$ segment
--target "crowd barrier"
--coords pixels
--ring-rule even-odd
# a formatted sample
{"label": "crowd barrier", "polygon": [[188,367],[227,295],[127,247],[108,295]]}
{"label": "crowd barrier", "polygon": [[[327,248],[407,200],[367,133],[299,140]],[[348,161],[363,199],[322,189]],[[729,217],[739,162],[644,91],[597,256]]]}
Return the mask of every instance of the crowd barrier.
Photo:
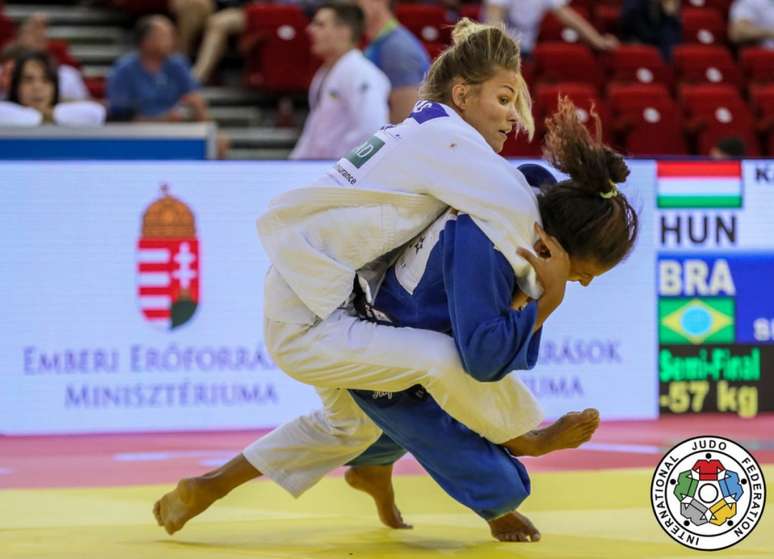
{"label": "crowd barrier", "polygon": [[0,160],[195,160],[216,159],[216,126],[212,123],[165,124],[111,124],[101,127],[81,127],[42,126],[32,128],[0,127]]}

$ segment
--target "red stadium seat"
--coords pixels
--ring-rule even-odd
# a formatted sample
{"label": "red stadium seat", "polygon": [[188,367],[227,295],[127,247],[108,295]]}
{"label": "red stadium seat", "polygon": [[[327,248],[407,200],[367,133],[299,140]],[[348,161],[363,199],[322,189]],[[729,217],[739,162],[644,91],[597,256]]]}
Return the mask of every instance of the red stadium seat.
{"label": "red stadium seat", "polygon": [[610,107],[613,114],[615,131],[622,137],[622,146],[627,153],[634,155],[682,155],[688,153],[684,135],[684,123],[677,105],[671,98],[666,88],[659,84],[642,85],[636,84],[610,85],[609,92]]}
{"label": "red stadium seat", "polygon": [[617,5],[601,4],[595,8],[594,17],[596,28],[599,32],[605,34],[619,35],[620,31],[620,20],[621,6]]}
{"label": "red stadium seat", "polygon": [[751,87],[750,92],[750,96],[753,108],[763,117],[770,116],[774,116],[774,83],[770,84],[759,85]]}
{"label": "red stadium seat", "polygon": [[49,40],[47,47],[47,50],[50,56],[55,60],[57,64],[72,66],[76,68],[80,68],[82,63],[73,57],[69,50],[69,45],[66,40]]}
{"label": "red stadium seat", "polygon": [[103,76],[84,77],[84,82],[92,98],[97,99],[104,99],[106,96],[106,78]]}
{"label": "red stadium seat", "polygon": [[740,87],[742,83],[742,77],[739,68],[731,56],[730,51],[720,46],[697,45],[679,45],[674,48],[673,55],[677,81],[685,83],[710,83],[717,84],[726,83]]}
{"label": "red stadium seat", "polygon": [[746,79],[748,83],[761,83],[774,82],[774,50],[754,47],[742,49],[740,56],[740,62]]}
{"label": "red stadium seat", "polygon": [[753,116],[741,97],[738,89],[727,85],[683,85],[680,90],[680,98],[683,109],[689,120],[688,128],[697,135],[697,151],[705,156],[717,142],[724,137],[735,136],[743,140],[747,148],[748,155],[758,155],[759,151]]}
{"label": "red stadium seat", "polygon": [[[549,11],[544,17],[541,23],[538,41],[555,41],[571,43],[577,43],[581,41],[580,35],[572,28],[565,25],[555,16]],[[582,17],[588,20],[590,15],[587,9],[582,6],[572,6]]]}
{"label": "red stadium seat", "polygon": [[11,19],[4,14],[0,13],[0,49],[15,38],[15,27]]}
{"label": "red stadium seat", "polygon": [[681,16],[683,27],[683,39],[684,43],[696,43],[705,45],[722,44],[727,44],[727,29],[725,21],[723,17],[717,10],[709,8],[683,8]]}
{"label": "red stadium seat", "polygon": [[653,100],[670,100],[671,98],[669,91],[664,85],[659,83],[647,84],[641,84],[635,83],[631,84],[615,83],[611,83],[607,89],[607,97],[614,112],[645,107]]}
{"label": "red stadium seat", "polygon": [[483,17],[483,4],[474,3],[472,4],[463,4],[460,9],[460,17],[467,17],[475,21],[480,21]]}
{"label": "red stadium seat", "polygon": [[557,109],[559,95],[566,96],[576,105],[580,119],[592,133],[595,133],[595,123],[591,115],[592,106],[602,121],[603,127],[603,136],[607,142],[611,138],[612,130],[612,119],[606,102],[598,97],[596,89],[585,83],[568,82],[555,84],[541,84],[537,86],[535,98],[536,106],[535,113],[540,119],[542,125],[544,119],[548,117]]}
{"label": "red stadium seat", "polygon": [[691,105],[701,105],[728,102],[742,101],[740,91],[736,88],[727,84],[682,84],[678,91],[678,99],[684,107]]}
{"label": "red stadium seat", "polygon": [[724,19],[728,19],[728,14],[733,0],[687,0],[683,3],[684,7],[697,8],[713,8],[719,12]]}
{"label": "red stadium seat", "polygon": [[758,130],[761,134],[767,147],[768,155],[774,156],[774,83],[769,84],[751,85],[750,92],[751,103],[755,113]]}
{"label": "red stadium seat", "polygon": [[608,75],[611,81],[626,83],[662,83],[670,87],[672,79],[671,67],[666,64],[657,48],[649,45],[631,44],[623,44],[606,55]]}
{"label": "red stadium seat", "polygon": [[500,154],[502,157],[524,157],[539,158],[542,154],[542,134],[536,133],[534,139],[530,142],[528,138],[525,134],[521,133],[517,136],[510,134]]}
{"label": "red stadium seat", "polygon": [[593,6],[594,0],[570,0],[570,6],[574,9],[585,9],[588,13]]}
{"label": "red stadium seat", "polygon": [[246,62],[246,81],[248,86],[280,92],[306,91],[316,66],[310,54],[310,47],[306,29],[309,22],[302,10],[294,5],[277,5],[251,4],[246,7],[246,30],[242,41],[243,49],[247,51]]}
{"label": "red stadium seat", "polygon": [[534,53],[536,75],[535,80],[552,83],[573,81],[588,83],[598,88],[601,84],[602,76],[599,64],[589,48],[585,45],[555,42],[537,43]]}
{"label": "red stadium seat", "polygon": [[440,5],[422,4],[399,4],[394,8],[397,19],[419,39],[425,45],[437,43],[448,46],[451,42],[451,25],[446,19],[446,12]]}

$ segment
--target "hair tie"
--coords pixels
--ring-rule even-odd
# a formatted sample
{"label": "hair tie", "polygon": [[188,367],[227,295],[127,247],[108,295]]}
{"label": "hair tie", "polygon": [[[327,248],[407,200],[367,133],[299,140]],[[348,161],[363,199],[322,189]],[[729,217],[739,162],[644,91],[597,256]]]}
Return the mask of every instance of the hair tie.
{"label": "hair tie", "polygon": [[618,195],[618,189],[616,183],[612,179],[608,179],[611,186],[611,190],[607,192],[600,192],[600,196],[605,199],[610,199]]}

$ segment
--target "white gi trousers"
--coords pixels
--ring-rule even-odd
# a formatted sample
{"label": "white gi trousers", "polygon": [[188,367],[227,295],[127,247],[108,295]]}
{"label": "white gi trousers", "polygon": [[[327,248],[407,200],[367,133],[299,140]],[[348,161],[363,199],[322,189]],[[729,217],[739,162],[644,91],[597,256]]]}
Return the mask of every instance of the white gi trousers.
{"label": "white gi trousers", "polygon": [[348,310],[339,309],[324,320],[319,320],[298,298],[273,267],[266,277],[264,311],[265,317],[264,336],[268,352],[277,365],[293,378],[316,387],[325,409],[298,418],[282,425],[244,449],[243,454],[252,465],[296,497],[312,486],[328,472],[357,457],[379,438],[381,431],[357,405],[346,389],[372,390],[378,392],[398,392],[420,383],[447,413],[488,440],[500,444],[534,429],[544,417],[538,403],[516,374],[510,374],[496,382],[478,382],[465,372],[451,336],[427,330],[386,326],[361,320]]}

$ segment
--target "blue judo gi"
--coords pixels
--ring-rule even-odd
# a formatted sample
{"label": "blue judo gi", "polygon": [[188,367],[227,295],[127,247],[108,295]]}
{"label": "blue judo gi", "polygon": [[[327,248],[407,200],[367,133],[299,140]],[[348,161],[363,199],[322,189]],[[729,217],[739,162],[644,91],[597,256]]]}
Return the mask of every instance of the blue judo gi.
{"label": "blue judo gi", "polygon": [[[453,336],[466,372],[481,382],[495,381],[512,371],[533,368],[537,360],[541,331],[532,333],[536,318],[536,303],[532,302],[519,312],[510,307],[517,288],[514,272],[506,259],[468,216],[462,214],[447,221],[433,246],[425,246],[422,239],[407,250],[430,250],[421,279],[411,292],[400,283],[395,267],[389,270],[373,305],[375,309],[387,316],[393,325],[426,329],[447,333]],[[481,437],[448,415],[420,385],[405,391],[385,394],[358,390],[350,391],[358,404],[383,431],[383,436],[349,465],[385,465],[393,463],[408,450],[449,495],[489,521],[517,508],[530,492],[530,480],[525,467],[505,449]],[[552,175],[540,165],[522,165],[520,169],[533,187],[556,182]]]}

